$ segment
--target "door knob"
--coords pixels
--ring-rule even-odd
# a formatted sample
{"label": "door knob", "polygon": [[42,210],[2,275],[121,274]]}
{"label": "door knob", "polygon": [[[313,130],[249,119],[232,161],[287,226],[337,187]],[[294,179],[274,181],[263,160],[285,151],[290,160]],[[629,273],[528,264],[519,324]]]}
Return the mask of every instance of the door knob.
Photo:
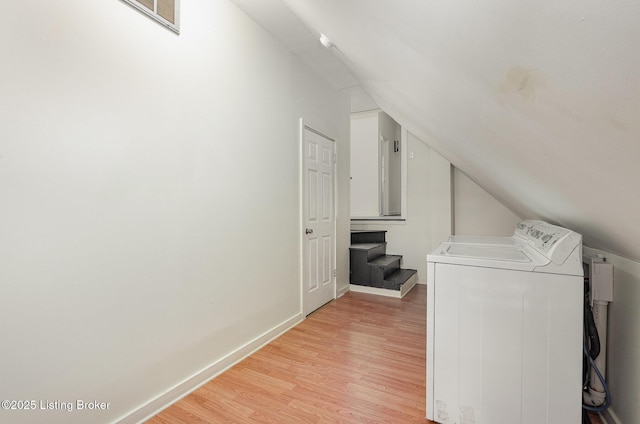
{"label": "door knob", "polygon": [[306,228],[306,229],[305,233],[308,234],[313,234],[313,229]]}

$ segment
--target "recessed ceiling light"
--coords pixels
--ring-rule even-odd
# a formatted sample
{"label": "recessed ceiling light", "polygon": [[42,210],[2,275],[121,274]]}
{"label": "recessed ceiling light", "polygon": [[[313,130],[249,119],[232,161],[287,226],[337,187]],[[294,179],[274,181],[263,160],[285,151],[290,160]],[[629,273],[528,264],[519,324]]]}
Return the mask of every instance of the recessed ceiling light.
{"label": "recessed ceiling light", "polygon": [[320,36],[320,41],[323,46],[328,49],[335,47],[335,44],[325,35],[321,33]]}

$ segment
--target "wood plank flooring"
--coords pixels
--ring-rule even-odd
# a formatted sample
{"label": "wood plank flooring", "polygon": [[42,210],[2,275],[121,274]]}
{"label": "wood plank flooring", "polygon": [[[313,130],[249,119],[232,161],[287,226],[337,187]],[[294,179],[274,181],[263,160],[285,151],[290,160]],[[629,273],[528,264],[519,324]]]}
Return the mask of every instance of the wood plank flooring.
{"label": "wood plank flooring", "polygon": [[[246,424],[253,423],[297,424],[304,423],[332,424],[373,423],[433,423],[425,418],[426,286],[417,285],[404,299],[388,298],[374,295],[351,292],[315,312],[299,325],[251,356],[148,421],[153,424],[230,423]],[[590,414],[593,424],[602,423],[595,414]]]}
{"label": "wood plank flooring", "polygon": [[262,349],[148,421],[154,424],[213,423],[294,423],[343,424],[358,423],[432,423],[425,419],[426,286],[416,286],[404,299],[398,299],[351,292],[316,311],[303,322]]}

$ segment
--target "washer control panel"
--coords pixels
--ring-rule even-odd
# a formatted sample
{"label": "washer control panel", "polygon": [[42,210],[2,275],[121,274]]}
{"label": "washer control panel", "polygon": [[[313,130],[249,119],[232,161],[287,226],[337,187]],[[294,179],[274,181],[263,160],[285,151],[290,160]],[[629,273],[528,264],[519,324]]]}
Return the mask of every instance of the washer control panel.
{"label": "washer control panel", "polygon": [[575,248],[581,245],[582,239],[580,234],[566,228],[550,224],[543,221],[533,220],[525,220],[517,224],[514,235],[523,239],[531,246],[557,264],[562,264]]}

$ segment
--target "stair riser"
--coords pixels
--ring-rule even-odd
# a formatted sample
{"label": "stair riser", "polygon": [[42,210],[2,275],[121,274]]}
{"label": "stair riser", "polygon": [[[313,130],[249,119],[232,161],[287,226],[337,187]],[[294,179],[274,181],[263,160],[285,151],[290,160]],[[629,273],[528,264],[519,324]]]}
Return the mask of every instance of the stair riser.
{"label": "stair riser", "polygon": [[392,290],[401,290],[404,285],[410,281],[414,283],[417,278],[417,271],[409,269],[401,269],[398,273],[391,276],[383,281],[384,288]]}
{"label": "stair riser", "polygon": [[392,274],[400,268],[400,259],[398,259],[385,266],[370,264],[368,264],[371,270],[372,275],[378,271],[382,277],[385,278]]}
{"label": "stair riser", "polygon": [[372,286],[377,287],[383,287],[385,278],[392,274],[399,269],[399,260],[391,266],[387,267],[382,267],[370,266],[370,281]]}
{"label": "stair riser", "polygon": [[365,253],[367,253],[366,260],[367,262],[375,259],[381,256],[385,255],[386,249],[386,243],[384,243],[377,247],[369,250]]}
{"label": "stair riser", "polygon": [[384,286],[384,278],[382,270],[380,268],[370,267],[370,272],[369,285],[373,287],[383,288]]}
{"label": "stair riser", "polygon": [[370,270],[367,264],[367,251],[351,251],[350,254],[350,280],[351,284],[365,285],[369,285],[370,274]]}
{"label": "stair riser", "polygon": [[351,233],[351,244],[358,243],[385,243],[385,231],[368,231],[366,232],[355,232]]}

